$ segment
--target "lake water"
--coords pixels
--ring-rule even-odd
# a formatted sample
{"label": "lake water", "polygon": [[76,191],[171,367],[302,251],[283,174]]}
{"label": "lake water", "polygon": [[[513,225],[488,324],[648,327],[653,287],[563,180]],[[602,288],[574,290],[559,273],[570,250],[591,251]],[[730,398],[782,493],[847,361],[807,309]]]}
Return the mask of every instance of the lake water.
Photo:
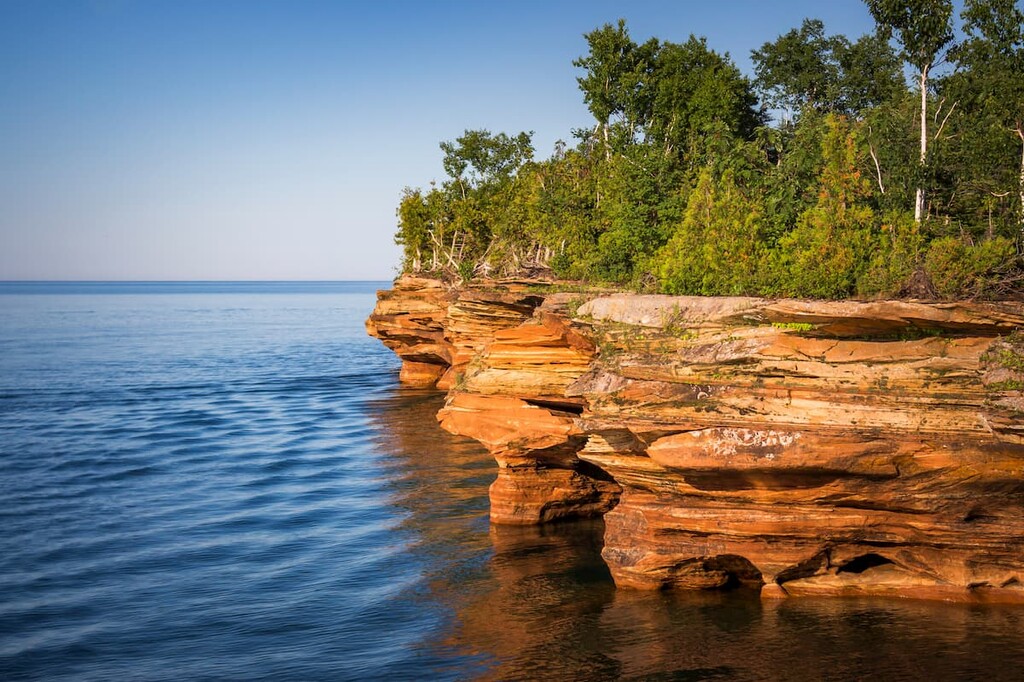
{"label": "lake water", "polygon": [[0,679],[99,680],[262,679],[327,680],[403,679],[851,680],[1024,679],[1024,609],[878,600],[799,600],[764,603],[749,594],[653,594],[615,590],[600,558],[601,523],[563,524],[540,529],[489,527],[486,495],[495,464],[477,444],[442,432],[433,419],[443,397],[397,386],[398,360],[362,329],[380,283],[2,284],[0,293]]}

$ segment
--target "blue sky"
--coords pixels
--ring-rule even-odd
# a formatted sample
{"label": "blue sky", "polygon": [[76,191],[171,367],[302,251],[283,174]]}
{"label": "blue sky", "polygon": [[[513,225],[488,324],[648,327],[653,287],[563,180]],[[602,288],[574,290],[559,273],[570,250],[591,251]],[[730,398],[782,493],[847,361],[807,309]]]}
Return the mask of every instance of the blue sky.
{"label": "blue sky", "polygon": [[821,2],[647,2],[641,1],[317,2],[106,0],[48,1],[0,0],[0,279],[390,279],[400,256],[393,242],[396,204],[403,186],[423,186],[442,176],[438,143],[473,127],[510,132],[533,129],[539,156],[547,156],[556,140],[591,122],[576,86],[572,60],[585,52],[584,32],[623,16],[635,39],[685,40],[690,33],[706,36],[712,49],[729,52],[743,71],[751,73],[749,52],[812,16],[824,20],[829,31],[857,36],[872,29],[871,19],[861,0]]}

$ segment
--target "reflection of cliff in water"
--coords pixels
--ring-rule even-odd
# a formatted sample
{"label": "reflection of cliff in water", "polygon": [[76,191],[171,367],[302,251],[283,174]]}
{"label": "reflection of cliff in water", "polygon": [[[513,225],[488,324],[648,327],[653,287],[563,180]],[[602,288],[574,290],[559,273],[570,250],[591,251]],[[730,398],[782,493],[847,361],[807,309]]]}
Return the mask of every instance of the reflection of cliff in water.
{"label": "reflection of cliff in water", "polygon": [[459,611],[460,626],[451,639],[451,645],[462,649],[487,651],[499,664],[488,676],[497,679],[605,678],[617,676],[621,667],[618,661],[601,651],[601,615],[613,602],[615,590],[606,566],[600,557],[603,523],[599,521],[580,521],[537,526],[492,526],[490,535],[495,550],[487,566],[493,582],[489,592],[468,595]]}
{"label": "reflection of cliff in water", "polygon": [[486,489],[495,476],[495,463],[477,443],[453,436],[436,427],[435,414],[444,401],[438,393],[402,389],[370,406],[370,420],[388,462],[394,505],[407,513],[397,533],[410,541],[402,559],[420,567],[422,582],[403,596],[404,605],[434,611],[433,623],[419,641],[423,677],[437,679],[642,679],[845,680],[877,676],[884,680],[953,679],[1017,680],[1024,669],[1024,609],[1019,607],[973,606],[911,601],[843,599],[763,601],[742,589],[726,593],[668,593],[616,590],[600,557],[602,522],[578,522],[535,527],[488,526]]}
{"label": "reflection of cliff in water", "polygon": [[849,680],[875,676],[887,680],[1017,680],[1024,669],[1024,610],[1011,606],[995,607],[877,599],[821,599],[761,601],[755,591],[658,593],[614,589],[600,563],[598,546],[587,547],[586,538],[595,536],[573,524],[565,526],[491,529],[496,551],[488,566],[494,579],[493,591],[466,593],[459,607],[460,626],[449,642],[458,650],[487,652],[498,664],[486,674],[489,679],[632,679]]}
{"label": "reflection of cliff in water", "polygon": [[378,444],[394,465],[390,483],[395,489],[395,502],[413,514],[429,512],[421,521],[461,518],[478,518],[487,514],[487,487],[495,479],[496,467],[493,459],[481,445],[470,439],[449,434],[437,425],[436,414],[444,402],[444,396],[436,391],[400,388],[387,398],[371,403],[370,417],[375,427]]}
{"label": "reflection of cliff in water", "polygon": [[658,679],[680,679],[851,680],[877,676],[884,680],[951,679],[1017,679],[1024,661],[1020,628],[1024,621],[1024,612],[1012,608],[982,609],[937,603],[897,602],[877,599],[761,601],[743,594],[649,594],[620,591],[601,617],[599,650],[619,663],[621,675],[626,678],[654,676]]}
{"label": "reflection of cliff in water", "polygon": [[436,391],[398,388],[388,398],[370,403],[368,414],[375,431],[378,446],[390,468],[388,486],[393,490],[392,503],[407,514],[401,528],[410,532],[418,552],[437,552],[439,561],[456,561],[465,556],[488,551],[490,546],[487,536],[487,488],[495,478],[496,468],[493,458],[475,441],[447,433],[437,425],[436,414],[444,402],[444,396]]}
{"label": "reflection of cliff in water", "polygon": [[445,398],[434,390],[398,389],[388,398],[370,403],[368,413],[378,446],[391,466],[389,473],[394,505],[407,513],[397,533],[408,539],[407,558],[421,567],[423,583],[407,597],[422,608],[432,603],[437,610],[438,626],[430,635],[423,651],[426,667],[461,669],[475,660],[482,675],[548,674],[533,665],[549,666],[562,657],[565,671],[593,669],[592,650],[578,643],[587,633],[573,632],[584,616],[600,613],[613,596],[614,587],[601,556],[603,525],[600,521],[558,524],[542,527],[506,527],[489,525],[487,488],[496,476],[496,462],[476,441],[451,435],[438,427],[435,416]]}

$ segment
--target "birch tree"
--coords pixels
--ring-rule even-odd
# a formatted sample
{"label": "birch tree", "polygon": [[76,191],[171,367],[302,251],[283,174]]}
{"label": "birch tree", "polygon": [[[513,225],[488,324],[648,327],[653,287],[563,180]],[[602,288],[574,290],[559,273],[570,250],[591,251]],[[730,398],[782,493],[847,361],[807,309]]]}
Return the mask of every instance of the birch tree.
{"label": "birch tree", "polygon": [[[883,35],[894,37],[901,47],[903,59],[917,69],[917,78],[920,91],[920,136],[919,165],[923,168],[927,162],[928,142],[928,86],[930,73],[945,57],[953,39],[952,17],[953,11],[951,0],[864,0]],[[923,181],[919,180],[915,200],[915,221],[920,223],[924,216],[925,196]]]}

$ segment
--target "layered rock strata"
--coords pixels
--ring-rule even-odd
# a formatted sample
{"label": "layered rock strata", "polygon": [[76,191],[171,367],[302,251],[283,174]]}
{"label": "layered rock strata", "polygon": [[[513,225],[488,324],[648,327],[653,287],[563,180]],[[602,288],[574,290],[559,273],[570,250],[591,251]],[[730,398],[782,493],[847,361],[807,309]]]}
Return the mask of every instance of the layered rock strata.
{"label": "layered rock strata", "polygon": [[605,561],[619,586],[711,589],[745,584],[760,589],[762,596],[875,594],[944,599],[1024,602],[1024,344],[1024,307],[1014,303],[841,302],[560,293],[514,281],[449,289],[437,281],[403,278],[381,295],[367,328],[403,358],[402,381],[450,390],[439,418],[444,429],[480,440],[498,460],[499,474],[490,491],[494,523],[531,524],[571,517],[605,516]]}

